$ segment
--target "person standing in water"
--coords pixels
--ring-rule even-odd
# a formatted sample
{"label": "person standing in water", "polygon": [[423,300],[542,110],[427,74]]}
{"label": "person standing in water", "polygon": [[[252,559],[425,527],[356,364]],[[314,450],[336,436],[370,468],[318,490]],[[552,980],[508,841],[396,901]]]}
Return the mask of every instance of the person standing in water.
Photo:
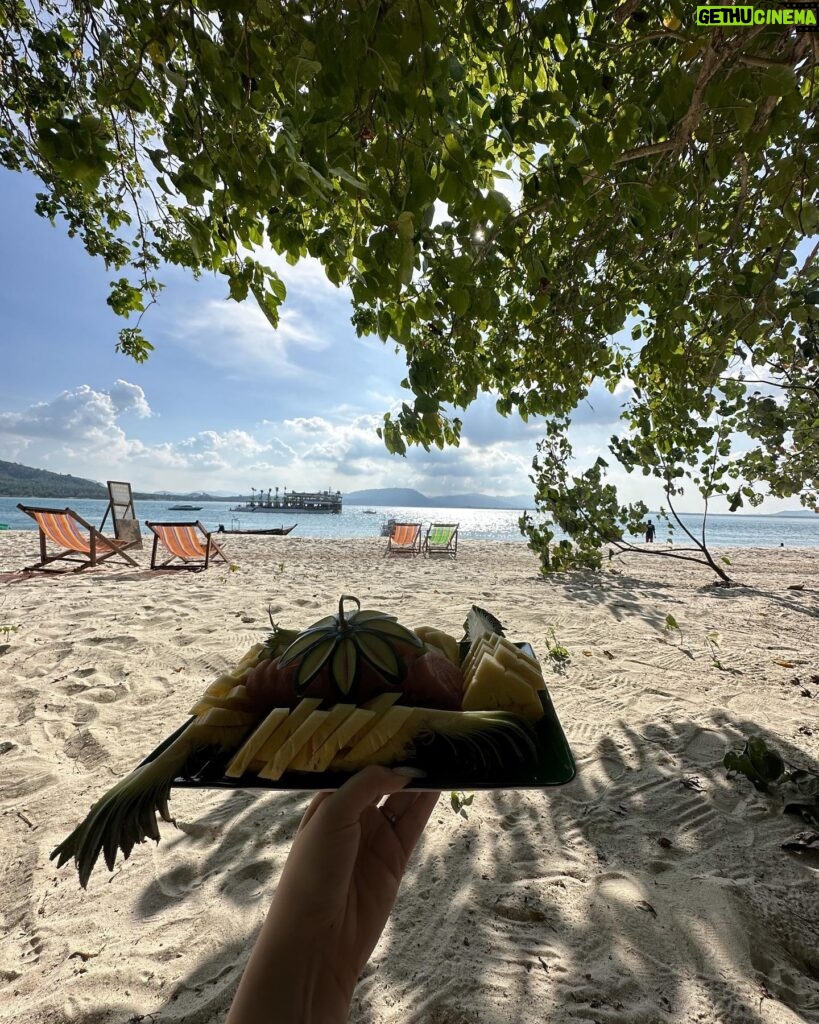
{"label": "person standing in water", "polygon": [[652,520],[649,520],[646,528],[645,535],[645,539],[646,543],[653,543],[655,537],[656,531],[655,525],[654,525]]}

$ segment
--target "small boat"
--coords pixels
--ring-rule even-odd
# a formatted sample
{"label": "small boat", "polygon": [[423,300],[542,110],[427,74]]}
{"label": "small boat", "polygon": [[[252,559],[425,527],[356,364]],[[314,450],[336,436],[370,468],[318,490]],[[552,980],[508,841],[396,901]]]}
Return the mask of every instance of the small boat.
{"label": "small boat", "polygon": [[169,510],[174,511],[198,511],[202,509],[202,506],[196,506],[189,504],[178,504],[180,505],[169,506]]}
{"label": "small boat", "polygon": [[261,529],[225,528],[223,524],[219,524],[217,532],[223,534],[256,535],[287,535],[294,530],[297,524],[286,527],[281,527]]}
{"label": "small boat", "polygon": [[363,514],[369,514],[373,515],[377,514],[375,510],[371,510],[367,509],[368,510],[364,510]]}

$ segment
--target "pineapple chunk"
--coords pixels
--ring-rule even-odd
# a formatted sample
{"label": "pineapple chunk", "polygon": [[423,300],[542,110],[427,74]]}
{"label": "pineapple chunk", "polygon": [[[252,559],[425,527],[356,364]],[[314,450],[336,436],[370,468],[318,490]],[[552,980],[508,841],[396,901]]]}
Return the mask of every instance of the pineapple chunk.
{"label": "pineapple chunk", "polygon": [[254,731],[228,765],[225,772],[226,776],[233,778],[239,778],[246,772],[258,751],[269,740],[288,718],[290,713],[287,708],[274,708]]}
{"label": "pineapple chunk", "polygon": [[276,780],[287,770],[288,766],[293,758],[327,720],[331,712],[314,710],[280,747],[276,753],[258,774],[260,778]]}
{"label": "pineapple chunk", "polygon": [[441,630],[431,626],[419,626],[414,631],[419,638],[428,646],[433,647],[441,653],[455,665],[460,665],[459,644],[455,638]]}
{"label": "pineapple chunk", "polygon": [[331,734],[321,747],[317,750],[308,766],[307,770],[317,772],[323,772],[327,770],[337,753],[350,743],[354,741],[363,730],[369,727],[372,722],[377,716],[374,711],[358,708],[348,717],[336,731]]}
{"label": "pineapple chunk", "polygon": [[[388,766],[395,763],[405,749],[411,746],[413,740],[423,728],[425,717],[431,713],[421,708],[411,708],[413,713],[390,739],[379,748],[370,758],[369,763]],[[463,715],[459,712],[440,712],[444,714]]]}
{"label": "pineapple chunk", "polygon": [[352,704],[337,704],[327,713],[327,717],[316,731],[295,755],[289,764],[289,771],[309,771],[309,766],[325,742],[343,723],[356,710],[356,706]]}
{"label": "pineapple chunk", "polygon": [[319,705],[322,700],[315,698],[303,698],[289,715],[283,727],[275,731],[265,742],[255,755],[251,764],[251,769],[258,765],[260,770],[268,763],[281,747]]}
{"label": "pineapple chunk", "polygon": [[545,683],[538,663],[524,654],[512,645],[507,646],[498,644],[495,648],[493,655],[506,669],[528,682],[535,691],[545,689]]}
{"label": "pineapple chunk", "polygon": [[210,708],[217,707],[231,710],[248,711],[253,709],[253,704],[248,698],[246,685],[240,684],[233,687],[226,695],[219,697],[211,694],[207,694],[198,700],[189,713],[193,715],[202,715]]}
{"label": "pineapple chunk", "polygon": [[347,754],[332,761],[331,768],[346,771],[356,770],[373,762],[373,756],[386,744],[391,740],[415,713],[415,709],[410,707],[397,706],[390,709],[373,724],[357,741]]}
{"label": "pineapple chunk", "polygon": [[220,707],[211,707],[200,716],[198,724],[217,727],[232,726],[247,726],[252,724],[258,719],[258,715],[252,712],[243,711]]}
{"label": "pineapple chunk", "polygon": [[224,698],[238,684],[244,682],[250,670],[258,663],[259,655],[263,652],[264,644],[258,643],[249,649],[233,669],[221,675],[208,686],[205,691],[205,696],[212,696],[218,698]]}
{"label": "pineapple chunk", "polygon": [[492,654],[485,654],[479,661],[471,674],[470,682],[465,692],[462,705],[463,711],[477,711],[500,710],[512,712],[535,722],[543,716],[543,709],[539,699],[529,682],[522,678],[513,670],[507,670]]}

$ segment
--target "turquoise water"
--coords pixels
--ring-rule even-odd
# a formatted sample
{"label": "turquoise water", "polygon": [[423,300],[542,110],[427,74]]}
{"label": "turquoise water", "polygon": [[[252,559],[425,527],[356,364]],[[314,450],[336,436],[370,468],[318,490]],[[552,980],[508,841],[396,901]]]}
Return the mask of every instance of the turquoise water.
{"label": "turquoise water", "polygon": [[[462,539],[525,542],[517,527],[520,510],[375,507],[369,515],[366,506],[345,506],[341,515],[297,513],[230,513],[230,502],[205,502],[199,512],[171,512],[168,506],[176,502],[137,501],[136,510],[140,520],[187,521],[198,518],[208,529],[216,529],[220,523],[229,529],[233,518],[243,528],[266,528],[297,523],[293,536],[337,539],[379,536],[382,523],[390,516],[400,521],[423,522],[424,528],[431,522],[460,523],[459,535]],[[709,517],[707,539],[712,547],[779,547],[781,541],[787,547],[819,547],[819,515],[801,518],[736,515],[714,515]],[[16,509],[17,502],[59,508],[68,505],[94,525],[100,525],[107,504],[104,500],[12,498],[0,498],[0,521],[13,529],[36,529],[33,520]],[[702,524],[698,516],[682,516],[683,522],[698,535]],[[675,543],[682,544],[686,539],[678,528],[675,534]],[[660,525],[656,541],[665,542],[665,529]]]}

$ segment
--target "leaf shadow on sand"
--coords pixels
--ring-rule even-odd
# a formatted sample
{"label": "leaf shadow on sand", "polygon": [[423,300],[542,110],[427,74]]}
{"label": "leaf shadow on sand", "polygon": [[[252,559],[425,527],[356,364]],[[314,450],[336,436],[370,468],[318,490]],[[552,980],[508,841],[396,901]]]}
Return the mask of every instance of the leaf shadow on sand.
{"label": "leaf shadow on sand", "polygon": [[[559,790],[478,793],[467,820],[454,815],[444,793],[414,856],[388,927],[356,991],[351,1024],[474,1024],[579,1020],[612,1024],[761,1024],[770,1020],[770,1000],[806,1021],[819,1021],[819,918],[816,914],[816,871],[779,847],[800,825],[742,779],[729,779],[721,764],[722,754],[749,733],[760,734],[790,761],[808,765],[806,755],[753,720],[733,721],[716,709],[699,720],[670,716],[639,733],[624,721],[577,752],[579,776]],[[263,861],[264,851],[292,835],[306,797],[302,794],[278,794],[266,800],[244,793],[184,826],[196,842],[212,843],[199,872],[221,871],[234,876]],[[164,1002],[145,1017],[119,1003],[90,1021],[215,1023],[223,1021],[259,927],[249,937],[225,945],[172,984]],[[157,910],[146,890],[139,910],[149,920]],[[267,894],[247,908],[261,921]],[[178,883],[175,866],[163,875],[166,888]],[[223,891],[222,898],[237,902],[237,892]]]}
{"label": "leaf shadow on sand", "polygon": [[553,574],[543,583],[567,601],[582,604],[584,617],[589,615],[589,605],[605,608],[619,621],[632,617],[640,618],[655,629],[663,629],[668,608],[680,600],[673,587],[656,582],[631,577],[620,572],[616,575],[587,572]]}
{"label": "leaf shadow on sand", "polygon": [[801,596],[797,598],[777,590],[765,590],[752,586],[745,586],[734,588],[721,588],[711,585],[700,588],[700,592],[715,598],[730,601],[732,597],[753,597],[784,610],[813,618],[819,618],[819,595],[809,591],[801,592]]}
{"label": "leaf shadow on sand", "polygon": [[483,821],[465,823],[448,857],[439,859],[423,852],[403,891],[390,933],[361,983],[353,1023],[374,1024],[385,1016],[385,995],[401,1009],[394,1019],[422,1024],[455,1024],[578,1019],[623,1024],[692,1021],[726,1024],[763,1024],[765,999],[779,1001],[804,1020],[819,1020],[819,920],[815,913],[816,871],[782,852],[779,845],[800,826],[742,779],[730,780],[721,765],[723,750],[738,743],[740,734],[761,733],[789,759],[806,762],[799,752],[752,721],[732,723],[716,711],[705,724],[671,719],[642,736],[622,721],[615,736],[602,736],[582,762],[578,778],[566,788],[549,792],[481,794]]}

